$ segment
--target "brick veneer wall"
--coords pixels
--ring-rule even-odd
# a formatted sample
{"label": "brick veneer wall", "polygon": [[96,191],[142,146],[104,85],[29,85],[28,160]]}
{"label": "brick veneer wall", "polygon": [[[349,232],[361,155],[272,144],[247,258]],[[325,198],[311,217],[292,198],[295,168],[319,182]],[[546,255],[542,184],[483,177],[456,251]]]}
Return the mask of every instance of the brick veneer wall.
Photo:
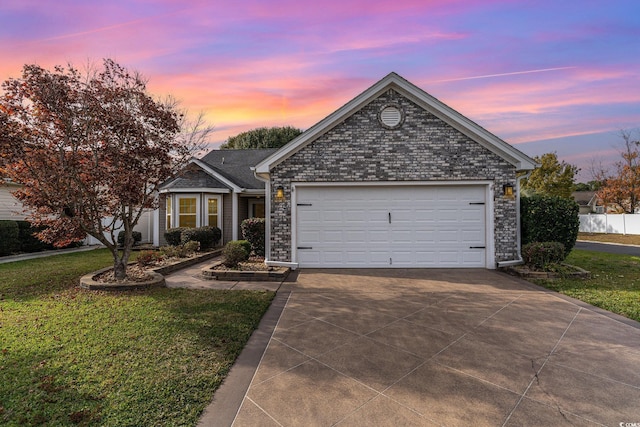
{"label": "brick veneer wall", "polygon": [[[276,186],[281,185],[285,188],[286,202],[271,204],[271,260],[287,262],[291,260],[291,182],[343,182],[491,180],[495,182],[494,218],[495,232],[495,261],[511,260],[517,257],[515,200],[501,198],[502,185],[507,183],[516,186],[515,167],[395,91],[391,89],[275,167],[271,172],[272,192],[271,196],[273,201]],[[397,129],[385,129],[378,121],[378,112],[388,103],[398,104],[405,113],[404,124]]]}

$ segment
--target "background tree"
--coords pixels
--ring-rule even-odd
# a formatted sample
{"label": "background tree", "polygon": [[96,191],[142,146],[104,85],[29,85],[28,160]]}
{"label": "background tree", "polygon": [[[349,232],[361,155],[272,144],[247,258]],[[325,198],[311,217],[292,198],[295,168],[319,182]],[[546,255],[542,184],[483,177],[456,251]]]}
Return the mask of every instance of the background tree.
{"label": "background tree", "polygon": [[624,144],[620,154],[622,160],[615,164],[615,169],[613,173],[608,173],[601,168],[595,174],[595,178],[603,183],[601,188],[597,192],[598,197],[607,205],[617,205],[626,213],[634,213],[640,201],[640,140],[634,136],[632,131],[621,130],[620,135],[623,140]]}
{"label": "background tree", "polygon": [[[132,232],[144,209],[156,208],[156,192],[159,185],[184,166],[204,141],[211,129],[203,127],[202,117],[189,125],[171,98],[161,102],[147,94],[146,81],[137,73],[132,73],[108,58],[102,68],[80,72],[70,64],[66,69],[58,66],[52,72],[35,65],[24,65],[21,78],[12,78],[2,83],[3,93],[0,99],[0,167],[9,178],[24,185],[15,194],[31,214],[30,219],[35,225],[48,227],[37,236],[42,240],[60,246],[83,239],[89,233],[112,251],[114,262],[114,276],[119,279],[126,277],[126,267],[133,243]],[[116,233],[119,225],[124,231],[124,249],[118,252]]]}
{"label": "background tree", "polygon": [[280,148],[301,134],[303,130],[290,126],[283,127],[262,127],[241,133],[235,136],[228,138],[227,142],[220,146],[221,149],[246,149],[269,148]]}
{"label": "background tree", "polygon": [[575,191],[596,191],[600,189],[602,185],[602,183],[598,181],[594,180],[583,183],[576,183],[575,186]]}
{"label": "background tree", "polygon": [[556,196],[571,199],[571,195],[575,188],[575,176],[580,169],[575,166],[567,163],[563,161],[559,162],[556,152],[534,157],[534,159],[540,166],[535,169],[531,174],[529,178],[522,180],[522,186],[523,192],[527,195],[537,195]]}

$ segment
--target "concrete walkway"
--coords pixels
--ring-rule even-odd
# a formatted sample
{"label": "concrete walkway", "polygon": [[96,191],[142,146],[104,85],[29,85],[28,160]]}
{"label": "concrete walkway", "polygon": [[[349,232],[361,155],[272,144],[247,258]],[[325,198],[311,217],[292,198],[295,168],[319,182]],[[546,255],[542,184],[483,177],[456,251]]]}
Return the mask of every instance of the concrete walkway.
{"label": "concrete walkway", "polygon": [[202,418],[201,426],[512,426],[611,425],[640,422],[640,324],[492,270],[303,270],[295,283],[282,283],[275,301]]}
{"label": "concrete walkway", "polygon": [[165,280],[167,287],[172,288],[207,289],[230,290],[263,290],[276,291],[281,287],[281,282],[252,282],[230,281],[221,281],[204,279],[201,274],[201,270],[213,264],[218,258],[213,258],[175,272],[165,276]]}
{"label": "concrete walkway", "polygon": [[24,260],[41,258],[64,254],[78,252],[82,252],[102,248],[103,246],[98,245],[94,246],[83,246],[75,248],[42,251],[40,252],[29,253],[0,257],[0,264],[14,262]]}

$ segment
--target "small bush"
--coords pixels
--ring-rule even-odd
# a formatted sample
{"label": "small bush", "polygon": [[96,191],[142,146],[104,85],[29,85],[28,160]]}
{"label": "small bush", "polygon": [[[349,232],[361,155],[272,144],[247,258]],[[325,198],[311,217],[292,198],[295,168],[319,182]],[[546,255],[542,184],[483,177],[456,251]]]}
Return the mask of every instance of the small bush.
{"label": "small bush", "polygon": [[229,241],[225,246],[222,253],[224,258],[223,264],[230,268],[237,268],[239,262],[246,261],[249,257],[249,253],[247,250],[247,245],[239,241]]}
{"label": "small bush", "polygon": [[200,249],[207,249],[216,246],[220,240],[222,234],[220,228],[205,226],[203,227],[183,229],[181,233],[181,243],[184,244],[191,241],[196,241],[200,243]]}
{"label": "small bush", "polygon": [[579,206],[575,201],[553,196],[547,196],[535,195],[534,197],[521,197],[521,221],[522,241],[523,245],[535,242],[560,242],[564,247],[564,257],[568,256],[574,246],[577,239],[579,228]]}
{"label": "small bush", "polygon": [[248,218],[241,223],[241,230],[243,238],[250,242],[252,251],[258,256],[265,256],[265,218]]}
{"label": "small bush", "polygon": [[546,269],[549,265],[561,263],[565,258],[565,248],[563,244],[558,242],[533,242],[523,246],[522,251],[522,257],[526,264],[538,269]]}
{"label": "small bush", "polygon": [[199,242],[195,241],[191,241],[183,245],[174,245],[162,247],[159,252],[168,258],[184,258],[190,256],[199,250]]}
{"label": "small bush", "polygon": [[164,259],[164,255],[160,252],[151,250],[146,250],[139,253],[136,261],[138,265],[142,267],[146,267],[155,264],[155,263]]}
{"label": "small bush", "polygon": [[45,227],[33,227],[29,221],[19,220],[21,221],[16,221],[19,229],[19,251],[21,252],[30,253],[54,249],[54,245],[39,240],[34,234],[42,231]]}
{"label": "small bush", "polygon": [[[134,246],[140,243],[142,239],[142,235],[141,232],[136,231],[132,231],[133,244]],[[124,246],[124,243],[125,231],[123,230],[118,233],[117,240],[117,242],[120,247]]]}
{"label": "small bush", "polygon": [[182,232],[187,229],[183,227],[179,227],[173,228],[168,229],[164,232],[164,236],[166,241],[168,245],[174,246],[178,246],[182,243],[181,236]]}
{"label": "small bush", "polygon": [[200,242],[196,241],[190,241],[181,246],[182,247],[185,255],[183,256],[190,256],[197,252],[201,250]]}
{"label": "small bush", "polygon": [[238,244],[239,244],[244,248],[248,255],[249,256],[251,255],[252,249],[250,242],[249,242],[246,240],[237,240]]}
{"label": "small bush", "polygon": [[17,222],[12,220],[0,220],[0,256],[4,256],[9,255],[18,250],[19,250],[19,228]]}

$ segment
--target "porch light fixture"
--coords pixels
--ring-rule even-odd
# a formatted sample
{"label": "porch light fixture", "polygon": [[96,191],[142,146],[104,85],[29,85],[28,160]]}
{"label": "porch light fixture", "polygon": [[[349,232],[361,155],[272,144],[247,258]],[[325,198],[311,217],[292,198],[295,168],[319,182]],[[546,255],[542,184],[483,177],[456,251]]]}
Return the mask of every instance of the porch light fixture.
{"label": "porch light fixture", "polygon": [[514,196],[514,189],[513,185],[509,184],[504,184],[503,187],[503,192],[504,198],[513,198]]}
{"label": "porch light fixture", "polygon": [[279,202],[283,202],[285,199],[284,187],[281,185],[276,188],[275,199],[275,201]]}

